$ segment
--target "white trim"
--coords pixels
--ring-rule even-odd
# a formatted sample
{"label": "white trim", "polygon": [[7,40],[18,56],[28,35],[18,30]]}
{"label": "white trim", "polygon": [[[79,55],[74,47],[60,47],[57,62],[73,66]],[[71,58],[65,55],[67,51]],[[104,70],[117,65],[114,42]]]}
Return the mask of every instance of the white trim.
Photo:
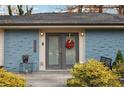
{"label": "white trim", "polygon": [[[79,29],[75,28],[77,29],[69,28],[70,29],[66,28],[61,28],[63,29],[59,28],[58,29],[56,28],[51,28],[53,29],[47,28],[48,29],[44,28],[46,29],[40,29],[39,34],[39,70],[43,70],[42,71],[46,70],[46,44],[45,46],[46,42],[46,33],[55,33],[70,32],[78,32],[79,34],[79,62],[85,62],[85,33],[84,29]],[[44,34],[42,37],[40,34],[42,31]],[[80,36],[82,35],[79,33],[83,32],[84,34],[84,36]],[[44,42],[44,46],[42,46],[42,42]]]}
{"label": "white trim", "polygon": [[88,61],[86,59],[86,37],[85,28],[84,30],[84,41],[83,39],[84,45],[84,62]]}
{"label": "white trim", "polygon": [[4,64],[4,30],[2,29],[0,29],[0,66],[3,66]]}
{"label": "white trim", "polygon": [[101,26],[97,25],[78,25],[80,26],[76,25],[78,26],[73,25],[61,26],[63,25],[59,26],[55,25],[57,26],[0,26],[0,28],[14,29],[18,29],[16,28],[21,29],[27,29],[32,28],[36,29],[45,28],[124,28],[124,25],[113,25],[115,26],[111,25],[99,25]]}
{"label": "white trim", "polygon": [[[79,61],[80,63],[84,63],[85,62],[85,32],[83,28],[82,32],[79,32]],[[84,33],[83,37],[81,34],[81,33]]]}
{"label": "white trim", "polygon": [[[46,68],[46,57],[45,59],[46,55],[46,50],[45,52],[46,48],[46,43],[45,45],[46,42],[45,41],[46,39],[45,32],[43,32],[44,34],[42,37],[40,33],[42,32],[40,29],[39,34],[39,70],[45,70]],[[44,43],[44,45],[41,44]]]}

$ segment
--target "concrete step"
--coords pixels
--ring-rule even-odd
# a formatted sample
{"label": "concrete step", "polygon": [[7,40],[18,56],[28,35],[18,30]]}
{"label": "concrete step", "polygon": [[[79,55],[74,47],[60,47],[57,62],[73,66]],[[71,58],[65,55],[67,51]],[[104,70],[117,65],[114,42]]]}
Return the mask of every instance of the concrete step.
{"label": "concrete step", "polygon": [[33,72],[30,74],[69,74],[70,72],[70,70],[45,70],[43,71]]}
{"label": "concrete step", "polygon": [[54,70],[46,70],[44,71],[34,72],[30,74],[26,73],[28,74],[25,74],[25,77],[27,82],[27,86],[34,87],[65,87],[66,85],[66,80],[70,78],[71,78],[70,71],[64,70],[65,71],[61,70],[62,71],[58,70],[60,71],[56,70],[52,71]]}

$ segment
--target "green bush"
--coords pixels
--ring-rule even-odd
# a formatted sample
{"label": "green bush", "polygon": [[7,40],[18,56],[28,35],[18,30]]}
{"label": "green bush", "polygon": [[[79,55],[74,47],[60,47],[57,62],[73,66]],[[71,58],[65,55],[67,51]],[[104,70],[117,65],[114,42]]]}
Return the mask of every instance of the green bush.
{"label": "green bush", "polygon": [[124,61],[123,56],[120,50],[117,51],[119,52],[117,52],[115,60],[113,64],[113,67],[115,67],[120,64],[124,64]]}
{"label": "green bush", "polygon": [[120,78],[107,67],[104,66],[103,63],[93,59],[90,60],[89,59],[87,63],[84,63],[80,64],[82,63],[75,64],[72,70],[71,69],[72,78],[67,80],[67,86],[78,87],[88,86],[91,87],[101,87],[114,86],[118,87],[121,86],[119,79]]}
{"label": "green bush", "polygon": [[123,78],[124,76],[124,61],[123,56],[120,50],[117,51],[119,52],[117,52],[115,60],[113,64],[113,70],[119,77]]}
{"label": "green bush", "polygon": [[124,64],[121,63],[117,65],[112,69],[120,78],[124,78]]}
{"label": "green bush", "polygon": [[10,72],[5,71],[7,70],[1,69],[0,70],[0,87],[22,87],[26,86],[26,82],[25,79],[18,75],[14,74]]}

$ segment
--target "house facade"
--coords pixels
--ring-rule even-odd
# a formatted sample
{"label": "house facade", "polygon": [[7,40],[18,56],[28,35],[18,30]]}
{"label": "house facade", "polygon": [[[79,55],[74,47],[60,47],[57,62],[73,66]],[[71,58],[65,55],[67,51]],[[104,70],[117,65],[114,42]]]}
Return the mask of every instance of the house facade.
{"label": "house facade", "polygon": [[[14,71],[18,72],[19,70],[19,64],[22,63],[22,56],[25,55],[29,55],[29,62],[33,63],[33,71],[52,70],[62,70],[69,69],[77,62],[83,63],[84,62],[89,59],[94,58],[99,60],[101,56],[109,57],[113,59],[113,62],[116,55],[116,53],[118,49],[122,51],[123,54],[124,52],[124,16],[107,14],[93,13],[76,13],[72,14],[64,13],[45,13],[41,14],[34,14],[30,16],[0,16],[0,65],[5,67],[6,69],[10,71]],[[69,44],[72,43],[70,47],[66,46]]]}

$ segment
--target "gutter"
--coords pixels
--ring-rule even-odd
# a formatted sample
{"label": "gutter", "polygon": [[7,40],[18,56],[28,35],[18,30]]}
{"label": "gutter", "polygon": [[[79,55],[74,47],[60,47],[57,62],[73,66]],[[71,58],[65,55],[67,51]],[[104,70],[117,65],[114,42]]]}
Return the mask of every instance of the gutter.
{"label": "gutter", "polygon": [[45,25],[47,26],[43,25],[44,26],[40,25],[42,26],[0,26],[1,29],[35,29],[48,28],[89,28],[87,29],[94,28],[116,28],[114,29],[119,28],[124,28],[124,25],[61,25],[57,26],[59,25],[49,26]]}

